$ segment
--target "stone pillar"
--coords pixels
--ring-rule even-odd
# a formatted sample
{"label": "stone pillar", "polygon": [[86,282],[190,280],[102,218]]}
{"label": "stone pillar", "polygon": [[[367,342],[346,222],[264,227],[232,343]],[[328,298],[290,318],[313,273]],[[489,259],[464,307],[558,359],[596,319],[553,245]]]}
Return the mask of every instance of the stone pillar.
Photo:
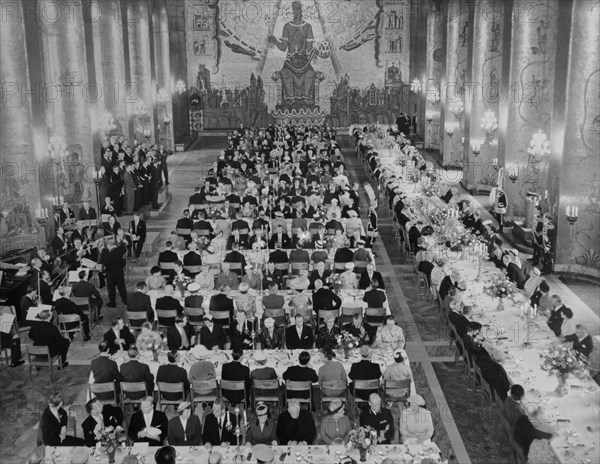
{"label": "stone pillar", "polygon": [[[569,50],[568,75],[566,82],[566,103],[565,107],[566,125],[557,128],[553,127],[553,131],[564,131],[564,146],[559,153],[562,158],[559,174],[560,190],[559,204],[556,213],[558,221],[555,269],[564,270],[572,258],[577,264],[587,267],[586,272],[590,270],[597,275],[600,249],[600,171],[599,167],[600,137],[598,130],[598,114],[600,114],[600,102],[597,91],[600,87],[600,17],[598,13],[598,5],[584,1],[574,1],[572,8],[572,24]],[[577,206],[579,210],[579,219],[573,227],[572,256],[570,249],[570,227],[565,217],[566,206]],[[579,270],[571,265],[570,270]]]}
{"label": "stone pillar", "polygon": [[169,38],[169,21],[166,6],[164,1],[157,1],[153,11],[152,20],[154,39],[154,47],[156,75],[156,79],[158,87],[166,91],[165,96],[170,97],[166,100],[157,102],[157,120],[156,125],[159,132],[159,142],[164,145],[166,149],[174,150],[173,139],[173,111],[172,102],[173,94],[170,61]]}
{"label": "stone pillar", "polygon": [[[504,188],[506,192],[508,204],[507,219],[523,220],[526,213],[526,196],[528,191],[542,192],[549,159],[540,159],[528,155],[527,149],[533,135],[540,129],[550,136],[552,128],[552,115],[554,92],[553,84],[556,62],[556,38],[558,26],[558,2],[551,0],[540,0],[533,9],[530,0],[514,0],[512,15],[512,32],[509,79],[510,88],[508,94],[503,96],[507,104],[505,143],[500,146],[499,159],[505,168]],[[518,180],[514,183],[508,180],[512,171],[518,174]]]}
{"label": "stone pillar", "polygon": [[[504,2],[500,0],[476,0],[474,13],[472,59],[470,82],[467,83],[465,100],[466,110],[469,114],[468,121],[468,143],[465,147],[465,158],[467,162],[464,170],[463,185],[469,190],[484,191],[489,192],[496,183],[497,172],[492,165],[492,160],[498,156],[497,120],[499,113],[499,106],[501,87],[503,38],[504,30]],[[496,118],[496,130],[485,132],[481,127],[484,114],[492,120]]]}
{"label": "stone pillar", "polygon": [[442,34],[441,30],[443,22],[442,13],[438,11],[433,11],[428,13],[427,22],[426,78],[424,91],[425,93],[425,121],[426,127],[424,140],[426,149],[438,149],[440,145],[440,139],[441,135],[439,130],[441,110],[440,107],[440,89],[443,63]]}
{"label": "stone pillar", "polygon": [[[131,81],[135,91],[129,100],[131,104],[130,114],[133,119],[134,136],[137,141],[154,140],[154,106],[156,90],[153,86],[150,35],[150,20],[147,2],[126,2],[127,17],[136,19],[128,22],[128,30],[129,60]],[[146,138],[144,134],[146,130],[149,134]]]}
{"label": "stone pillar", "polygon": [[462,167],[464,163],[464,144],[462,140],[465,134],[464,121],[464,99],[469,41],[469,30],[472,26],[469,22],[469,15],[470,1],[450,0],[447,5],[446,40],[446,69],[441,92],[444,125],[443,130],[442,166],[449,166]]}
{"label": "stone pillar", "polygon": [[2,4],[4,18],[0,31],[0,40],[2,44],[0,48],[0,172],[1,176],[0,199],[0,240],[2,253],[14,248],[30,247],[23,240],[38,240],[43,247],[45,240],[41,229],[35,218],[35,210],[41,207],[52,208],[50,204],[40,204],[40,171],[33,144],[31,101],[27,50],[23,11],[20,2]]}
{"label": "stone pillar", "polygon": [[[98,126],[102,126],[104,122],[102,115],[108,113],[114,118],[116,127],[110,134],[121,134],[129,138],[128,116],[126,101],[126,95],[131,89],[127,82],[125,63],[122,18],[120,0],[108,0],[98,4],[93,3],[88,7],[89,15],[84,15],[92,30],[93,53],[95,76],[90,76],[91,81],[94,78],[100,92],[98,96],[97,113],[100,118]],[[101,127],[94,127],[94,130],[99,130],[105,135]]]}
{"label": "stone pillar", "polygon": [[86,171],[93,163],[92,131],[90,117],[90,106],[93,100],[93,92],[88,79],[82,5],[80,0],[71,1],[39,0],[38,5],[40,13],[39,20],[43,67],[43,85],[46,89],[47,123],[49,136],[62,138],[66,147],[66,154],[52,159],[57,164],[58,174],[57,179],[51,179],[56,185],[61,198],[70,203],[78,203],[85,199],[94,199],[91,176],[86,176]]}

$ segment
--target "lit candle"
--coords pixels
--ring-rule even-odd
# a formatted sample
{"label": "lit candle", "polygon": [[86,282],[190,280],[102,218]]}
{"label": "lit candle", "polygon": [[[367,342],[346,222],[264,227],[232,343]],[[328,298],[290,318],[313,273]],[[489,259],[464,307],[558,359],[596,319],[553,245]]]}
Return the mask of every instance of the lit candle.
{"label": "lit candle", "polygon": [[548,190],[545,190],[544,197],[544,199],[548,199]]}
{"label": "lit candle", "polygon": [[47,218],[48,218],[48,209],[46,208],[44,208],[44,217]]}
{"label": "lit candle", "polygon": [[574,207],[574,217],[578,217],[578,207]]}
{"label": "lit candle", "polygon": [[41,217],[40,216],[39,210],[36,209],[35,211],[35,215],[36,219]]}
{"label": "lit candle", "polygon": [[522,303],[520,306],[520,316],[523,317],[524,313],[524,308]]}
{"label": "lit candle", "polygon": [[245,409],[244,408],[243,415],[244,419],[244,423],[246,424],[248,423],[247,418],[247,414]]}

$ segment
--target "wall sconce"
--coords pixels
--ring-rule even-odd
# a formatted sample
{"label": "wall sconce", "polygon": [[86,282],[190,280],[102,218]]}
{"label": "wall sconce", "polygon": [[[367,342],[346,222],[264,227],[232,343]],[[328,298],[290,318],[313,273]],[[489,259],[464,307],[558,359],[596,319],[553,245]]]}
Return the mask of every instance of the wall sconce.
{"label": "wall sconce", "polygon": [[60,160],[68,155],[68,153],[66,149],[66,145],[64,139],[61,135],[55,135],[50,137],[48,145],[48,154],[51,159],[56,160]]}
{"label": "wall sconce", "polygon": [[438,103],[440,100],[440,93],[439,89],[435,88],[437,89],[430,88],[427,92],[428,96],[428,100],[432,103]]}
{"label": "wall sconce", "polygon": [[180,95],[182,95],[186,90],[186,86],[183,80],[179,79],[176,83],[175,86],[175,91]]}
{"label": "wall sconce", "polygon": [[570,225],[572,225],[576,223],[578,219],[578,207],[574,206],[567,206],[566,211],[566,218]]}
{"label": "wall sconce", "polygon": [[461,137],[461,144],[464,145],[465,141],[465,137],[463,137],[465,136]]}
{"label": "wall sconce", "polygon": [[411,85],[411,90],[413,93],[417,93],[421,91],[422,85],[419,79],[415,78],[412,82]]}
{"label": "wall sconce", "polygon": [[449,126],[446,128],[446,132],[449,137],[452,137],[454,133],[454,128],[453,126]]}
{"label": "wall sconce", "polygon": [[143,117],[148,116],[148,109],[143,101],[142,101],[135,103],[133,106],[132,113],[136,115],[138,117]]}
{"label": "wall sconce", "polygon": [[151,135],[151,133],[152,133],[150,129],[144,129],[143,132],[144,137],[147,139],[149,139]]}
{"label": "wall sconce", "polygon": [[517,164],[515,167],[510,167],[508,170],[508,177],[514,185],[518,180],[519,176],[519,168]]}
{"label": "wall sconce", "polygon": [[171,120],[171,117],[169,115],[165,115],[163,118],[163,121],[165,125],[166,125],[170,124]]}
{"label": "wall sconce", "polygon": [[489,109],[487,109],[481,119],[480,128],[485,132],[486,136],[486,142],[491,144],[495,136],[495,134],[498,128],[497,119],[494,112]]}
{"label": "wall sconce", "polygon": [[170,95],[169,93],[166,89],[162,88],[157,91],[157,102],[162,105],[166,105],[168,104],[170,100]]}
{"label": "wall sconce", "polygon": [[428,112],[426,114],[426,119],[428,123],[431,123],[433,120],[433,114]]}
{"label": "wall sconce", "polygon": [[540,129],[535,133],[533,134],[528,147],[527,152],[529,155],[539,159],[550,155],[550,146],[548,138],[546,134]]}
{"label": "wall sconce", "polygon": [[472,153],[473,153],[475,157],[478,157],[481,151],[481,145],[479,144],[473,144],[472,147]]}
{"label": "wall sconce", "polygon": [[460,100],[456,102],[452,102],[449,106],[449,111],[454,115],[457,120],[459,120],[461,116],[464,111],[464,104],[462,100]]}
{"label": "wall sconce", "polygon": [[496,170],[500,169],[499,168],[498,158],[493,158],[492,163],[493,168]]}

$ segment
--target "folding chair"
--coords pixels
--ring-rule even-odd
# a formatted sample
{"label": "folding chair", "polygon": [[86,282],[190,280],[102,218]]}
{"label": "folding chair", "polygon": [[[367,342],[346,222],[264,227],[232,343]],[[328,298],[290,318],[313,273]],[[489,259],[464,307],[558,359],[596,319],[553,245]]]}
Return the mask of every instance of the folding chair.
{"label": "folding chair", "polygon": [[[165,406],[172,405],[174,408],[187,399],[187,396],[185,392],[184,382],[171,383],[165,382],[157,382],[158,396],[158,407],[164,410]],[[162,396],[166,393],[169,394],[178,394],[178,397],[174,399],[166,399]]]}
{"label": "folding chair", "polygon": [[203,320],[204,310],[200,308],[196,308],[184,307],[184,314],[187,316],[188,322],[194,329],[197,333],[204,324]]}
{"label": "folding chair", "polygon": [[[408,398],[411,394],[411,379],[407,379],[398,381],[390,380],[384,380],[383,385],[382,398],[384,402],[391,403],[405,403]],[[400,389],[407,392],[403,395],[397,396],[393,393],[398,393]]]}
{"label": "folding chair", "polygon": [[50,367],[50,381],[53,382],[53,365],[57,364],[60,370],[62,367],[62,359],[60,355],[51,356],[50,351],[48,346],[36,346],[30,345],[27,349],[28,362],[29,368],[29,378],[32,379],[31,374],[32,367]]}
{"label": "folding chair", "polygon": [[310,409],[312,405],[312,383],[309,381],[296,381],[286,380],[285,385],[284,394],[285,404],[287,404],[288,398],[288,393],[291,392],[299,393],[303,392],[307,393],[308,398],[301,397],[295,396],[291,397],[296,401],[303,403],[308,404]]}
{"label": "folding chair", "polygon": [[117,393],[115,382],[95,383],[89,383],[89,394],[91,398],[95,398],[103,404],[115,405],[119,405],[119,396]]}
{"label": "folding chair", "polygon": [[[348,391],[347,382],[344,380],[327,381],[319,380],[319,386],[321,394],[320,409],[322,413],[324,410],[324,405],[331,402],[335,400],[340,400],[344,403],[348,404]],[[343,395],[338,393],[343,390]]]}
{"label": "folding chair", "polygon": [[354,302],[356,303],[342,304],[341,311],[341,325],[348,324],[346,323],[352,322],[353,316],[358,313],[363,314],[364,312],[364,307],[363,302]]}
{"label": "folding chair", "polygon": [[[61,334],[64,334],[68,336],[77,332],[80,332],[83,347],[84,343],[84,337],[83,324],[81,320],[79,315],[75,314],[58,314],[58,320],[59,330]],[[67,329],[67,324],[75,324],[76,323],[77,325],[71,328]]]}
{"label": "folding chair", "polygon": [[372,393],[380,393],[380,382],[378,378],[373,380],[354,380],[352,383],[352,394],[354,401],[354,413],[358,405],[363,404],[368,404],[368,399],[363,399],[357,396],[357,389],[360,393],[365,391],[369,391]]}
{"label": "folding chair", "polygon": [[256,408],[256,403],[260,401],[267,402],[271,402],[279,404],[281,401],[279,379],[269,380],[264,380],[252,379],[251,391],[254,408]]}
{"label": "folding chair", "polygon": [[309,268],[309,263],[299,262],[291,262],[291,274],[294,275],[299,275],[301,270],[308,270]]}
{"label": "folding chair", "polygon": [[120,386],[121,404],[123,408],[124,412],[127,405],[132,405],[141,404],[143,398],[154,393],[152,392],[148,392],[146,386],[146,382],[120,382]]}
{"label": "folding chair", "polygon": [[200,273],[202,268],[202,266],[200,265],[186,265],[188,266],[183,266],[183,269],[193,275],[196,275]]}
{"label": "folding chair", "polygon": [[383,326],[385,322],[386,312],[385,308],[366,308],[365,313],[365,321],[369,324],[373,326]]}
{"label": "folding chair", "polygon": [[220,323],[226,333],[228,333],[230,328],[231,322],[231,315],[229,311],[217,311],[209,310],[209,312],[213,317],[215,323]]}
{"label": "folding chair", "polygon": [[197,404],[208,403],[213,403],[219,399],[220,397],[219,385],[216,379],[211,380],[201,381],[192,380],[192,394],[191,398],[194,408]]}
{"label": "folding chair", "polygon": [[147,317],[147,313],[144,311],[134,311],[136,312],[127,311],[126,316],[129,324],[132,329],[136,330],[140,330],[143,323],[148,321]]}
{"label": "folding chair", "polygon": [[221,396],[222,400],[228,403],[232,403],[229,399],[226,392],[243,392],[243,398],[241,401],[245,408],[248,403],[247,396],[245,381],[233,381],[225,380],[221,379],[221,385],[220,383],[221,391]]}
{"label": "folding chair", "polygon": [[177,310],[167,310],[157,309],[156,311],[158,326],[158,330],[165,330],[174,325],[175,318],[177,315]]}

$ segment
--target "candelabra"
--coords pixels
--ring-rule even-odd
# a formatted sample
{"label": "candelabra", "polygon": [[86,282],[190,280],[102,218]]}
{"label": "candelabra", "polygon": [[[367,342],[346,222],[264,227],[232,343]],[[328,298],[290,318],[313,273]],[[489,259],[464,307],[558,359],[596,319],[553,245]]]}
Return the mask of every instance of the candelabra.
{"label": "candelabra", "polygon": [[531,334],[532,336],[532,329],[534,329],[534,334],[536,329],[535,325],[534,320],[537,314],[537,305],[529,306],[525,304],[520,304],[520,317],[526,321],[525,324],[526,334],[525,339],[522,345],[525,348],[530,348],[532,345]]}
{"label": "candelabra", "polygon": [[499,167],[498,158],[493,158],[492,162],[492,166],[497,172],[499,169]]}
{"label": "candelabra", "polygon": [[179,79],[176,83],[175,86],[175,91],[180,95],[182,95],[186,90],[186,86],[183,80]]}
{"label": "candelabra", "polygon": [[476,158],[477,157],[478,157],[481,152],[481,144],[473,144],[472,147],[472,152]]}
{"label": "candelabra", "polygon": [[517,164],[516,167],[513,167],[509,168],[508,173],[508,177],[510,181],[514,184],[518,181],[519,177],[519,167]]}
{"label": "candelabra", "polygon": [[487,109],[481,119],[480,128],[485,132],[486,136],[486,142],[492,145],[498,126],[494,111]]}
{"label": "candelabra", "polygon": [[575,276],[572,270],[572,266],[574,263],[573,251],[574,245],[575,231],[575,227],[578,220],[578,206],[567,206],[566,211],[566,219],[569,224],[569,262],[566,273],[565,278],[568,282]]}
{"label": "candelabra", "polygon": [[100,185],[102,181],[102,175],[101,170],[97,170],[94,174],[93,180],[96,188],[95,189],[96,193],[97,209],[97,223],[98,227],[100,227],[102,222],[101,217],[100,210],[102,203],[101,204],[100,191]]}
{"label": "candelabra", "polygon": [[449,137],[452,138],[454,133],[454,128],[453,126],[449,126],[446,128],[446,132]]}
{"label": "candelabra", "polygon": [[35,211],[35,216],[36,220],[41,227],[43,231],[44,235],[44,244],[46,241],[46,231],[45,227],[49,218],[48,213],[48,209],[46,208],[41,208],[36,210]]}

